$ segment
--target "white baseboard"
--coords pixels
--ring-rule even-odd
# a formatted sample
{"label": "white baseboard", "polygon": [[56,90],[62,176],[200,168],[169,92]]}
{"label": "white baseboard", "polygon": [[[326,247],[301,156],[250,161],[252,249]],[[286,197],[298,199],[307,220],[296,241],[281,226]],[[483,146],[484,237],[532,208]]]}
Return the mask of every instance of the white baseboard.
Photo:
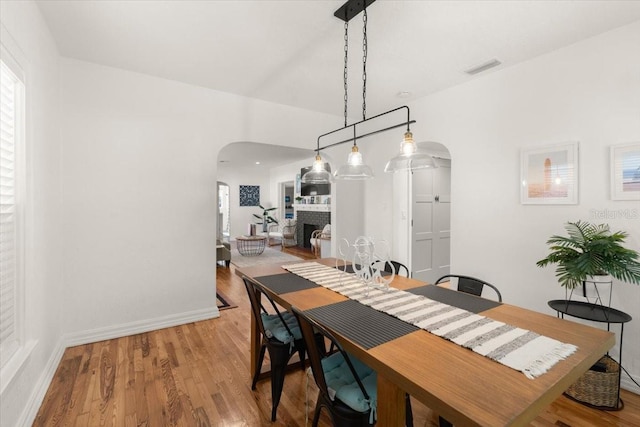
{"label": "white baseboard", "polygon": [[51,382],[63,356],[65,349],[61,339],[59,340],[35,386],[27,403],[16,425],[25,427],[32,426]]}
{"label": "white baseboard", "polygon": [[48,361],[44,370],[33,390],[28,403],[19,419],[17,425],[26,427],[32,425],[59,364],[67,347],[79,345],[136,334],[198,321],[220,317],[219,309],[215,307],[135,322],[68,334],[62,336]]}
{"label": "white baseboard", "polygon": [[63,342],[66,347],[80,345],[147,332],[197,321],[205,320],[220,317],[219,309],[215,307],[197,310],[189,312],[165,316],[158,318],[132,322],[68,334],[63,335]]}

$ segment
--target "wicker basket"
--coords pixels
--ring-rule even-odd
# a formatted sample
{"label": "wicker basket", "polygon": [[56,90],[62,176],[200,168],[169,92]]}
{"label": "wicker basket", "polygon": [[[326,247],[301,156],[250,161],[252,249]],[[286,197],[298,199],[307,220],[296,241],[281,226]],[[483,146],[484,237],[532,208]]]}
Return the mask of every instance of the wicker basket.
{"label": "wicker basket", "polygon": [[605,356],[598,361],[606,366],[606,371],[602,372],[593,370],[589,370],[584,374],[572,385],[565,391],[565,394],[580,402],[586,403],[598,407],[617,408],[619,395],[619,364],[609,356]]}

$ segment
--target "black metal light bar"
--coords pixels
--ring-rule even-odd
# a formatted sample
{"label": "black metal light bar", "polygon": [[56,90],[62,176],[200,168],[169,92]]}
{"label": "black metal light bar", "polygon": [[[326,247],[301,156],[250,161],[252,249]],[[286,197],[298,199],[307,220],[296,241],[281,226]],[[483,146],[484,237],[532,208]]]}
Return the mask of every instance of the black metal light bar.
{"label": "black metal light bar", "polygon": [[[373,135],[401,127],[406,126],[408,131],[410,130],[410,124],[417,122],[410,119],[410,110],[408,106],[402,106],[396,108],[360,121],[347,126],[336,129],[319,136],[317,140],[317,151],[323,150],[325,149]],[[397,111],[402,109],[407,109],[407,120],[405,122],[357,136],[355,134],[355,126]],[[348,128],[353,126],[354,130],[354,137],[320,147],[320,139],[327,136]]]}
{"label": "black metal light bar", "polygon": [[346,22],[356,16],[361,12],[376,0],[349,0],[339,8],[339,9],[335,11],[334,16]]}

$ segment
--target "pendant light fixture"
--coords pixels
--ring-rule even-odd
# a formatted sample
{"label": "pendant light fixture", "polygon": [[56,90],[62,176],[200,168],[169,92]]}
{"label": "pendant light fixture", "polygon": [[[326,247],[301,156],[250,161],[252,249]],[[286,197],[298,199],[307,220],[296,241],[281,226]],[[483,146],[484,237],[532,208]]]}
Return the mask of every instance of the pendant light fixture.
{"label": "pendant light fixture", "polygon": [[310,171],[304,174],[301,178],[301,183],[314,184],[327,184],[332,182],[332,176],[330,172],[325,169],[325,165],[320,155],[320,151],[321,150],[317,149],[315,158],[314,162]]}
{"label": "pendant light fixture", "polygon": [[404,135],[399,154],[387,162],[385,168],[385,172],[396,172],[401,171],[434,168],[437,166],[432,156],[417,147],[410,130],[408,129]]}
{"label": "pendant light fixture", "polygon": [[[352,150],[348,156],[347,164],[340,167],[335,173],[335,179],[352,180],[357,180],[370,179],[374,177],[373,171],[368,165],[364,164],[363,159],[356,142],[356,128],[354,124],[353,129],[354,136]],[[362,105],[363,117],[363,121],[366,121],[366,84],[367,80],[366,67],[368,50],[367,31],[367,20],[366,3],[363,6],[363,80],[363,101]],[[345,43],[344,74],[344,98],[345,102],[344,111],[344,127],[347,128],[347,113],[348,87],[347,83],[348,55],[348,21],[345,21]]]}
{"label": "pendant light fixture", "polygon": [[[418,147],[413,138],[410,127],[416,121],[410,119],[410,111],[408,106],[401,106],[366,119],[366,71],[367,49],[367,13],[366,8],[376,0],[349,0],[335,12],[334,16],[345,21],[344,100],[344,127],[320,135],[317,140],[316,159],[311,171],[304,174],[301,181],[307,183],[325,184],[332,182],[332,175],[325,168],[320,155],[320,150],[350,142],[353,142],[352,148],[349,154],[347,164],[340,167],[335,174],[336,179],[355,180],[368,179],[374,177],[371,168],[363,163],[362,156],[356,142],[359,139],[401,127],[407,126],[401,145],[399,154],[390,160],[385,167],[385,172],[393,172],[431,168],[437,167],[433,157]],[[348,126],[347,121],[347,107],[348,103],[347,84],[348,36],[348,21],[363,11],[363,120]],[[380,129],[361,135],[357,135],[356,126],[406,108],[407,114],[405,122]],[[321,147],[320,139],[334,133],[342,131],[349,127],[353,127],[353,137]]]}

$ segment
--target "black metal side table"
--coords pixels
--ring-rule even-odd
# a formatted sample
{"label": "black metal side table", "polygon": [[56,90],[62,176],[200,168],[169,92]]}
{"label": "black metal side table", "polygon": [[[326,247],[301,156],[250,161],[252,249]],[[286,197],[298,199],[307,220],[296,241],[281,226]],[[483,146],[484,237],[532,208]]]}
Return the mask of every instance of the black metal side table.
{"label": "black metal side table", "polygon": [[612,410],[620,410],[624,405],[620,398],[620,389],[621,371],[620,366],[622,358],[622,349],[624,324],[632,320],[632,317],[627,313],[602,305],[579,301],[567,300],[552,300],[547,303],[551,308],[557,312],[557,316],[562,318],[566,315],[586,320],[602,323],[607,323],[607,330],[610,331],[610,324],[620,324],[620,343],[619,358],[617,362],[613,361],[617,364],[618,371],[617,380],[617,397],[615,401],[615,405],[609,406],[600,406],[591,404],[588,402],[579,400],[574,396],[569,396],[573,399],[599,409]]}

